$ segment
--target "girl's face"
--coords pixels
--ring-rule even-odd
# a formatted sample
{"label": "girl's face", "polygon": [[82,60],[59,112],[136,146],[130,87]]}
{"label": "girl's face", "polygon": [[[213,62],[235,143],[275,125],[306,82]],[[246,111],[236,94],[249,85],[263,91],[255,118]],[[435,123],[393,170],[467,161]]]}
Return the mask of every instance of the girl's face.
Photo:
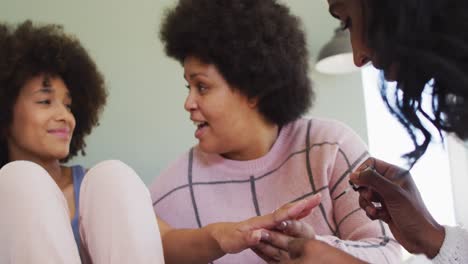
{"label": "girl's face", "polygon": [[49,77],[42,74],[27,81],[21,89],[18,97],[13,109],[13,118],[11,126],[9,127],[7,139],[10,160],[29,160],[36,161],[59,160],[68,156],[70,143],[75,126],[75,119],[71,111],[71,106],[72,100],[68,89],[63,81],[60,77]]}
{"label": "girl's face", "polygon": [[251,141],[248,139],[255,135],[252,127],[259,121],[260,115],[256,108],[256,103],[250,100],[236,89],[228,84],[215,65],[211,64],[207,64],[195,57],[191,56],[185,59],[184,64],[184,77],[188,83],[189,94],[186,99],[184,107],[190,114],[190,118],[194,123],[196,127],[195,136],[199,141],[199,145],[202,150],[209,153],[215,153],[220,154],[228,158],[232,158],[238,156],[248,148]]}
{"label": "girl's face", "polygon": [[338,19],[342,22],[343,28],[349,29],[354,60],[355,65],[359,67],[363,66],[369,62],[372,61],[373,57],[371,52],[367,46],[365,42],[365,23],[362,0],[328,0],[329,6],[329,11],[331,15]]}

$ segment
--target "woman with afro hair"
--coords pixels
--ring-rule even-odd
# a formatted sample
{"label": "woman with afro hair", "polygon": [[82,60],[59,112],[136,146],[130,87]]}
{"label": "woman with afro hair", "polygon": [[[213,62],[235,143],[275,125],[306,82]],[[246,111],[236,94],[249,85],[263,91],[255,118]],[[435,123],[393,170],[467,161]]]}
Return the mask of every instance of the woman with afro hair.
{"label": "woman with afro hair", "polygon": [[102,76],[87,52],[76,38],[63,32],[62,27],[55,25],[38,26],[27,20],[16,27],[0,24],[0,207],[2,211],[0,222],[0,263],[83,263],[145,263],[164,263],[158,226],[155,221],[148,190],[133,170],[120,161],[104,161],[87,170],[80,165],[66,167],[65,163],[80,152],[84,154],[85,138],[98,123],[99,115],[105,104],[107,94]]}
{"label": "woman with afro hair", "polygon": [[[287,7],[274,0],[179,0],[174,8],[168,9],[159,33],[167,55],[180,62],[183,67],[188,93],[184,106],[194,124],[198,144],[185,153],[157,177],[151,187],[154,208],[159,217],[175,228],[205,228],[215,222],[233,222],[271,212],[283,204],[320,194],[322,201],[310,215],[302,219],[311,226],[299,232],[290,232],[300,222],[288,220],[267,231],[260,244],[251,248],[257,255],[250,251],[227,255],[214,263],[257,263],[286,261],[290,258],[287,251],[288,241],[293,237],[315,238],[366,261],[374,263],[399,263],[400,247],[390,236],[389,228],[381,221],[371,221],[359,206],[357,193],[348,191],[349,174],[368,158],[367,148],[360,138],[346,126],[336,121],[302,117],[311,105],[313,92],[309,78],[308,55],[304,33],[299,19],[290,13]],[[165,233],[172,227],[164,226],[161,231],[166,254],[178,248],[169,246],[178,242],[166,239]],[[281,240],[283,244],[270,245],[273,240]]]}

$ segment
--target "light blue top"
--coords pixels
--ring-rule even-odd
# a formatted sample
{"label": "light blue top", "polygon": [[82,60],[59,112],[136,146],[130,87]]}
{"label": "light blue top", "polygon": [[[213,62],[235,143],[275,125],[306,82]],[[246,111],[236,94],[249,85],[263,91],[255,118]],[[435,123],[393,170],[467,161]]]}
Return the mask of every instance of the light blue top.
{"label": "light blue top", "polygon": [[75,215],[71,222],[73,232],[76,243],[78,247],[79,248],[80,248],[80,244],[79,223],[79,200],[80,190],[81,184],[85,175],[85,170],[82,166],[78,165],[76,165],[71,167],[72,169],[73,183],[74,187],[75,209]]}

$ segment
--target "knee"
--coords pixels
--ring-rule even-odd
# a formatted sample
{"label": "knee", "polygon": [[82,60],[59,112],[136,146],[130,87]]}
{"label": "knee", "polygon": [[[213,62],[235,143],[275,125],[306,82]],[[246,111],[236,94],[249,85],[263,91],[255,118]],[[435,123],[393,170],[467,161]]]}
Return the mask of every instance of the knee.
{"label": "knee", "polygon": [[108,160],[99,163],[93,167],[87,172],[83,183],[89,186],[93,186],[92,189],[98,188],[104,190],[113,190],[119,191],[138,186],[138,188],[145,187],[141,179],[133,169],[129,166],[123,162],[118,160]]}
{"label": "knee", "polygon": [[18,185],[26,187],[26,186],[34,185],[29,183],[35,183],[42,182],[46,178],[50,178],[46,170],[39,165],[33,162],[27,161],[13,161],[3,166],[0,170],[0,186],[4,187],[5,185],[14,186]]}
{"label": "knee", "polygon": [[28,161],[15,161],[7,164],[0,169],[0,193],[2,198],[12,200],[16,202],[25,202],[27,201],[32,202],[39,199],[31,199],[34,201],[29,201],[31,196],[37,198],[45,194],[55,188],[56,189],[58,188],[46,170],[36,163]]}
{"label": "knee", "polygon": [[29,161],[20,160],[18,161],[14,161],[10,162],[3,166],[0,170],[0,175],[3,177],[8,177],[12,175],[35,175],[40,174],[47,173],[46,170],[39,165],[33,162]]}

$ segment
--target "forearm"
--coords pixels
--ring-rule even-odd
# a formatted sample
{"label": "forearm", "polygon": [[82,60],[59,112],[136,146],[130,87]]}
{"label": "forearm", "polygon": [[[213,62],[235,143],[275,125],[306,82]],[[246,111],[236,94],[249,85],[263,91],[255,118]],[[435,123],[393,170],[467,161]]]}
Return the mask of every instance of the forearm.
{"label": "forearm", "polygon": [[176,264],[182,264],[187,263],[194,264],[201,263],[205,264],[221,257],[225,254],[219,246],[218,242],[212,236],[213,229],[216,228],[216,224],[212,224],[199,229],[173,229],[166,231],[162,237],[165,260],[167,264],[175,263]]}

